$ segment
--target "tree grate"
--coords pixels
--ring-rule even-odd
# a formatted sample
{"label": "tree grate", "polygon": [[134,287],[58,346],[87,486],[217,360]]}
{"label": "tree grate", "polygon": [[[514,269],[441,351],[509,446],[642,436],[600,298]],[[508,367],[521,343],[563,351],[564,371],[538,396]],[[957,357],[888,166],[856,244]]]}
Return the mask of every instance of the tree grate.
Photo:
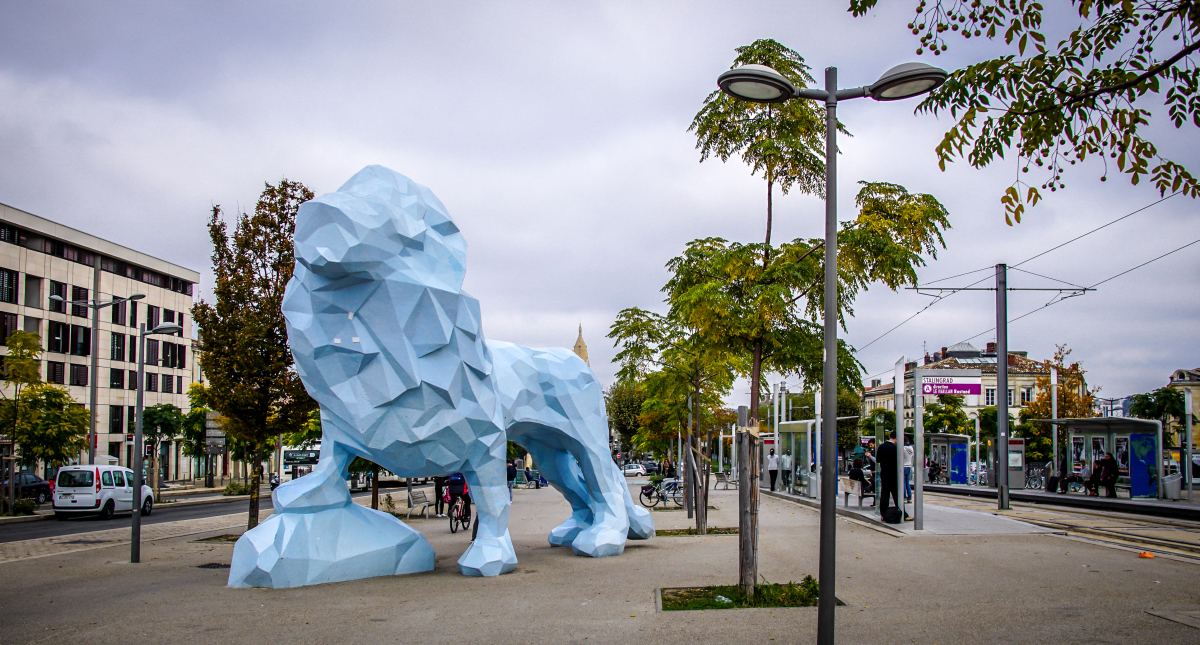
{"label": "tree grate", "polygon": [[227,569],[231,568],[231,564],[219,563],[207,563],[205,564],[197,565],[197,568],[206,569]]}

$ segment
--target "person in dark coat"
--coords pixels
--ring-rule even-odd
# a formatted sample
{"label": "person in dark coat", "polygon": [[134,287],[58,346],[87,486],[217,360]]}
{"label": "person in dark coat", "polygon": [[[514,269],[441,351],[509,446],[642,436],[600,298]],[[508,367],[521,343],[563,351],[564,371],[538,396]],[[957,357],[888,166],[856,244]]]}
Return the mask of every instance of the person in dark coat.
{"label": "person in dark coat", "polygon": [[[899,492],[897,488],[898,480],[898,450],[895,441],[895,432],[891,431],[888,440],[879,446],[877,458],[878,471],[880,475],[880,493],[882,500],[879,506],[881,516],[889,507],[889,502],[894,501],[897,507],[903,511],[904,509],[899,500]],[[910,519],[905,512],[905,520]]]}
{"label": "person in dark coat", "polygon": [[450,509],[452,509],[457,499],[461,497],[464,502],[464,519],[468,522],[471,514],[471,499],[468,486],[464,475],[460,472],[456,472],[449,477],[447,484],[450,500]]}
{"label": "person in dark coat", "polygon": [[507,464],[507,483],[510,496],[510,503],[513,499],[513,493],[514,483],[517,476],[517,469],[513,460],[509,460]]}
{"label": "person in dark coat", "polygon": [[448,477],[443,476],[437,476],[433,477],[435,489],[435,517],[445,517],[446,507],[446,503],[444,500],[445,488]]}
{"label": "person in dark coat", "polygon": [[1109,498],[1117,498],[1116,485],[1119,478],[1119,466],[1114,456],[1109,451],[1101,461],[1101,472],[1099,480],[1099,484],[1105,488],[1105,495]]}
{"label": "person in dark coat", "polygon": [[863,468],[863,460],[860,458],[855,458],[848,473],[849,479],[861,482],[862,486],[862,490],[864,494],[869,494],[873,492],[873,483],[865,475]]}

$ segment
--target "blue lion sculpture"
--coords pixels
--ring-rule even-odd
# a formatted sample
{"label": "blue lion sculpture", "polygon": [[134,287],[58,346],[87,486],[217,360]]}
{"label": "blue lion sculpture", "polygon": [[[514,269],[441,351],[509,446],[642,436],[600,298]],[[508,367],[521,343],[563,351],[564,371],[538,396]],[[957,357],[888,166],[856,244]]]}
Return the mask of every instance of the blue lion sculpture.
{"label": "blue lion sculpture", "polygon": [[493,576],[514,570],[517,562],[507,525],[510,505],[506,474],[506,440],[514,440],[531,453],[542,475],[569,501],[573,513],[548,536],[552,546],[570,546],[576,554],[597,557],[621,554],[627,538],[646,539],[655,532],[647,510],[633,503],[623,477],[609,456],[607,421],[601,387],[586,364],[567,349],[532,349],[484,338],[478,300],[463,292],[466,243],[441,202],[428,189],[382,166],[367,166],[336,191],[305,203],[299,209],[295,233],[296,265],[283,302],[289,342],[301,380],[321,408],[322,436],[320,461],[311,474],[283,484],[272,495],[275,513],[236,542],[229,580],[230,586],[279,588],[433,570],[435,552],[422,535],[393,516],[352,503],[346,483],[348,464],[358,455],[402,477],[427,477],[463,471],[477,507],[477,535],[457,562],[464,575]]}

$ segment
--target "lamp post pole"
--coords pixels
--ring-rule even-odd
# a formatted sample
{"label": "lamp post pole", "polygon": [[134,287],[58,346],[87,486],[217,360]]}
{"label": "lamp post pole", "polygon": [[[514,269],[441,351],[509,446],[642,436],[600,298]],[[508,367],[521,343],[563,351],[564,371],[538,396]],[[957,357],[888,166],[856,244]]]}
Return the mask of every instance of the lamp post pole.
{"label": "lamp post pole", "polygon": [[162,324],[148,331],[144,322],[139,327],[137,357],[138,364],[136,390],[136,416],[134,446],[133,483],[133,496],[131,500],[132,521],[131,532],[131,563],[140,563],[140,544],[143,477],[142,473],[144,457],[142,448],[143,440],[144,377],[146,336],[158,334],[172,334],[182,330],[181,325],[170,323]]}

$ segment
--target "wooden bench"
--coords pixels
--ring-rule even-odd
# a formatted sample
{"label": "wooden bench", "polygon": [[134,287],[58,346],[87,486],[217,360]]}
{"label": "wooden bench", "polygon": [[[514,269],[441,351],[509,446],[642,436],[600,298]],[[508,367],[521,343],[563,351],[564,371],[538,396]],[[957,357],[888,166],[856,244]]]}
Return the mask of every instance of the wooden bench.
{"label": "wooden bench", "polygon": [[858,496],[858,505],[861,509],[864,497],[870,497],[872,500],[872,506],[875,506],[876,498],[875,493],[870,493],[862,494],[862,481],[853,480],[848,477],[839,477],[839,482],[841,491],[844,495],[844,506],[849,507],[848,499],[851,494]]}
{"label": "wooden bench", "polygon": [[736,479],[730,479],[727,472],[717,472],[719,473],[714,473],[715,477],[714,490],[718,486],[722,486],[723,484],[725,490],[728,490],[730,486],[737,487],[738,484]]}
{"label": "wooden bench", "polygon": [[425,489],[416,489],[411,492],[408,502],[408,511],[406,519],[410,518],[413,511],[420,511],[423,517],[427,518],[428,508],[434,503],[428,499]]}

